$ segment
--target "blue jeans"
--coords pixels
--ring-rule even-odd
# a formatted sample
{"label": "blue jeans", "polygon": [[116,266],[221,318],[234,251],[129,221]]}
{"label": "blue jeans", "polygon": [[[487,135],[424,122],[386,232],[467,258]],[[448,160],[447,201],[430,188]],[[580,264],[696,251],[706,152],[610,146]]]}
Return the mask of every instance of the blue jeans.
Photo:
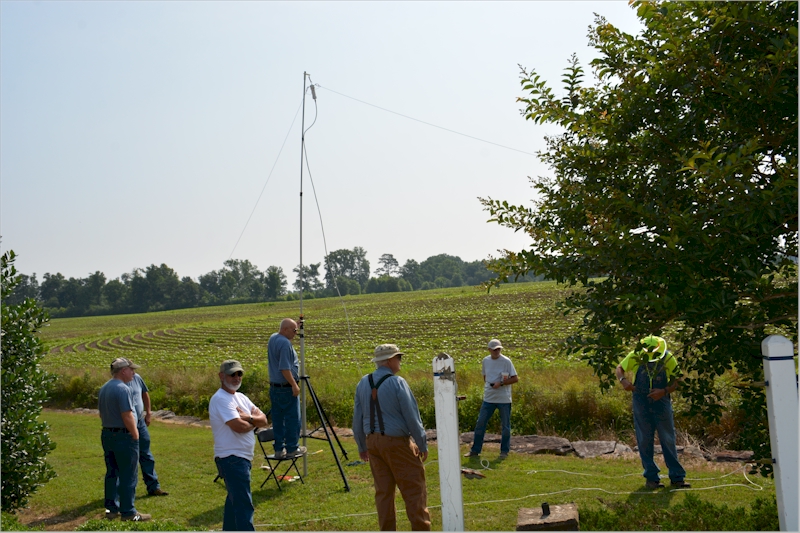
{"label": "blue jeans", "polygon": [[294,452],[298,447],[300,428],[300,406],[299,397],[293,396],[291,387],[270,387],[271,414],[275,439],[273,444],[275,452],[279,452],[285,448],[287,452]]}
{"label": "blue jeans", "polygon": [[148,493],[152,492],[161,487],[160,486],[154,466],[155,460],[153,455],[150,450],[151,441],[148,428],[144,420],[140,420],[137,426],[139,433],[139,464],[141,468],[143,479],[147,488]]}
{"label": "blue jeans", "polygon": [[139,442],[133,440],[130,433],[121,431],[113,432],[104,429],[101,433],[101,439],[106,467],[106,473],[104,481],[104,505],[108,511],[114,513],[119,512],[124,516],[131,516],[137,513],[134,503],[138,477]]}
{"label": "blue jeans", "polygon": [[509,453],[510,449],[511,427],[510,423],[511,403],[490,403],[483,401],[474,432],[474,440],[471,452],[475,454],[480,454],[482,448],[488,421],[494,413],[495,409],[499,411],[500,415],[502,431],[501,436],[501,453]]}
{"label": "blue jeans", "polygon": [[665,462],[668,468],[669,477],[672,482],[682,482],[685,476],[685,471],[678,461],[675,440],[675,433],[673,413],[671,399],[667,396],[657,401],[653,401],[643,394],[633,393],[633,410],[635,430],[640,458],[644,469],[643,476],[649,481],[658,482],[660,470],[654,461],[654,436],[657,431],[659,438]]}
{"label": "blue jeans", "polygon": [[223,523],[223,531],[254,531],[254,509],[251,492],[251,461],[237,456],[232,455],[222,458],[215,458],[218,470],[225,483],[227,494],[224,508]]}

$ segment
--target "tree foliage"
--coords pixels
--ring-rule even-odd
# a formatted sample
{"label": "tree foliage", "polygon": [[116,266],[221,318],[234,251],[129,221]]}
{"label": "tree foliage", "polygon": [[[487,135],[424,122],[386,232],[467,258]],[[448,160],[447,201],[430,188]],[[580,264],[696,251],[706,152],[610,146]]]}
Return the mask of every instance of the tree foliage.
{"label": "tree foliage", "polygon": [[[613,384],[612,369],[633,340],[645,334],[665,334],[673,348],[678,348],[686,377],[681,393],[690,400],[691,411],[715,420],[723,409],[714,388],[716,378],[733,370],[744,385],[761,377],[760,342],[770,333],[782,333],[797,342],[797,201],[798,195],[797,2],[632,2],[644,27],[638,36],[625,34],[598,16],[588,37],[600,56],[591,62],[597,83],[584,85],[584,71],[574,55],[565,70],[560,96],[535,72],[522,69],[523,117],[534,122],[559,125],[564,133],[546,138],[547,148],[538,155],[552,170],[552,175],[531,180],[537,194],[533,207],[510,205],[505,201],[480,199],[496,223],[528,233],[533,244],[519,252],[508,251],[490,265],[500,281],[532,271],[571,286],[582,287],[563,302],[565,312],[579,313],[584,317],[576,334],[566,339],[565,351],[582,355],[607,388]],[[741,404],[754,428],[750,445],[760,457],[768,455],[762,390],[745,387]]]}
{"label": "tree foliage", "polygon": [[370,269],[370,264],[366,257],[367,252],[364,248],[356,246],[353,250],[343,249],[333,251],[326,256],[324,261],[326,286],[329,288],[334,288],[334,281],[340,276],[353,280],[359,283],[360,287],[364,288],[369,279]]}
{"label": "tree foliage", "polygon": [[10,303],[7,299],[21,279],[14,266],[15,253],[10,251],[0,256],[2,315],[2,329],[0,333],[0,351],[2,355],[2,387],[0,391],[0,407],[2,414],[2,488],[0,492],[0,501],[3,511],[12,512],[25,506],[31,494],[56,475],[53,469],[46,461],[46,455],[56,447],[49,439],[47,423],[37,421],[53,377],[42,369],[39,364],[44,355],[44,348],[36,333],[48,320],[46,313],[30,297],[18,303]]}

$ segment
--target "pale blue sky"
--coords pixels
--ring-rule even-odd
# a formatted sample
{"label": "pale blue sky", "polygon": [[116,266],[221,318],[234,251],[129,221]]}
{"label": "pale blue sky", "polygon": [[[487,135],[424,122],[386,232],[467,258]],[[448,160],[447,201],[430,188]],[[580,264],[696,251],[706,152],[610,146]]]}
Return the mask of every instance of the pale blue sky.
{"label": "pale blue sky", "polygon": [[[16,250],[20,272],[84,277],[100,269],[110,280],[137,267],[166,263],[181,276],[196,276],[222,267],[227,258],[248,259],[262,269],[281,265],[291,282],[299,258],[300,116],[289,130],[303,97],[303,71],[318,85],[318,119],[305,138],[329,251],[362,246],[374,270],[381,254],[392,253],[401,263],[445,252],[469,261],[485,258],[503,248],[522,249],[528,239],[487,221],[477,196],[489,196],[524,204],[533,197],[527,177],[549,173],[536,157],[456,135],[348,99],[325,88],[462,133],[531,153],[543,148],[543,136],[554,131],[522,119],[516,98],[521,95],[518,64],[535,69],[560,90],[560,77],[570,55],[576,52],[585,68],[594,54],[585,36],[596,12],[631,34],[641,28],[627,1],[499,2],[2,2],[0,13],[0,248]],[[303,264],[321,262],[325,254],[313,187],[304,170]],[[309,95],[306,101],[306,128],[312,123],[316,111]],[[264,193],[238,245],[234,248],[263,187]]]}

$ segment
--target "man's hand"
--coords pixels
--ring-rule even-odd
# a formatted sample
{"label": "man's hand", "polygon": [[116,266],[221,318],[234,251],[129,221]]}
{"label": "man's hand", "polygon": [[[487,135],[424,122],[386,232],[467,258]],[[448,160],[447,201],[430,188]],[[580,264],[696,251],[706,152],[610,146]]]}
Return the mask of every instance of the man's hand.
{"label": "man's hand", "polygon": [[364,451],[366,452],[359,452],[359,456],[361,460],[365,462],[369,462],[369,456],[368,451]]}
{"label": "man's hand", "polygon": [[294,397],[297,397],[300,393],[300,388],[296,383],[292,385],[292,393]]}
{"label": "man's hand", "polygon": [[146,412],[144,419],[147,427],[148,426],[149,428],[151,421],[151,414],[150,412]]}
{"label": "man's hand", "polygon": [[664,397],[666,394],[666,389],[651,389],[651,391],[648,395],[648,398],[653,399],[651,400],[657,401]]}
{"label": "man's hand", "polygon": [[427,451],[425,452],[420,452],[420,457],[423,463],[427,460],[428,456],[428,452]]}
{"label": "man's hand", "polygon": [[250,418],[251,414],[244,410],[239,406],[237,404],[236,409],[239,415],[239,417],[247,421]]}

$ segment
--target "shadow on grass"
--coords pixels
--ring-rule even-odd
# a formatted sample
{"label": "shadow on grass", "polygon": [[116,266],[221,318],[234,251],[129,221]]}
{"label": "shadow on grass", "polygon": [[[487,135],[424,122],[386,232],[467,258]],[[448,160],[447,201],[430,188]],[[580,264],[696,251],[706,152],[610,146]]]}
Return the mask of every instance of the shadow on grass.
{"label": "shadow on grass", "polygon": [[655,508],[667,509],[676,495],[681,491],[671,490],[669,486],[659,489],[648,489],[644,483],[643,485],[629,495],[627,502],[635,506],[645,503]]}
{"label": "shadow on grass", "polygon": [[60,514],[50,517],[30,522],[27,526],[33,528],[54,526],[75,521],[77,519],[97,513],[101,513],[101,517],[105,511],[104,503],[104,499],[98,499],[77,507],[63,510]]}
{"label": "shadow on grass", "polygon": [[[187,520],[187,524],[191,527],[197,529],[207,529],[213,524],[221,524],[223,520],[225,500],[227,496],[227,492],[222,482],[218,482],[220,487],[219,496],[220,505],[214,508],[191,517]],[[282,491],[273,486],[266,485],[265,488],[252,491],[253,504],[256,509],[262,504],[279,498],[292,488],[286,486]]]}

